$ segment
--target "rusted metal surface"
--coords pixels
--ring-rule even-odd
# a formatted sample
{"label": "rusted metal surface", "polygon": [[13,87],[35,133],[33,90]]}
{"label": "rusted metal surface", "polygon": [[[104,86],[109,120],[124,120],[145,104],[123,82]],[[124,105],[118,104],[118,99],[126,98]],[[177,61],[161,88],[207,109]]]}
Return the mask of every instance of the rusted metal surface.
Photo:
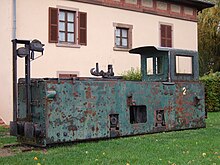
{"label": "rusted metal surface", "polygon": [[[204,87],[198,80],[198,57],[197,52],[171,49],[157,49],[153,47],[145,47],[132,50],[131,52],[141,54],[142,81],[127,81],[120,79],[114,78],[113,75],[107,78],[83,78],[61,79],[31,79],[31,86],[30,90],[31,96],[31,117],[27,112],[27,95],[25,91],[27,82],[23,79],[20,79],[18,85],[18,114],[17,119],[11,126],[11,130],[15,132],[20,142],[40,146],[45,146],[49,144],[69,142],[92,139],[107,138],[160,132],[178,130],[201,128],[205,127],[205,116]],[[193,74],[179,75],[175,73],[175,55],[191,56],[193,61],[192,66]],[[148,75],[146,71],[147,58],[154,58],[153,69],[153,75]],[[160,56],[160,73],[158,73],[158,67],[156,59]],[[99,73],[98,66],[95,71]],[[114,72],[110,69],[109,73]]]}
{"label": "rusted metal surface", "polygon": [[[32,110],[33,123],[24,123],[24,136],[20,136],[20,140],[25,143],[31,143],[39,145],[44,145],[48,144],[89,139],[105,138],[157,132],[205,127],[204,96],[203,85],[198,82],[187,83],[181,82],[177,82],[171,85],[167,85],[160,82],[138,82],[118,80],[105,81],[99,80],[86,80],[82,81],[76,80],[74,84],[71,80],[61,80],[47,79],[37,83],[32,79],[32,94],[34,100],[38,100],[38,106],[33,105]],[[25,118],[25,111],[21,111],[25,106],[24,98],[19,101],[19,119]],[[56,91],[56,95],[52,98],[47,96],[48,91]],[[18,86],[21,87],[25,88],[23,82]],[[18,98],[22,98],[20,92]],[[202,98],[199,102],[197,98]]]}

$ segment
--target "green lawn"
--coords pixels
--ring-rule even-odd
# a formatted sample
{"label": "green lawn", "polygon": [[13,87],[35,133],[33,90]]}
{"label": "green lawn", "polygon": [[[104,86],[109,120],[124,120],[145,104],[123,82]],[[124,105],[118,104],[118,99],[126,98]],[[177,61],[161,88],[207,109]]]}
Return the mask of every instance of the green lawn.
{"label": "green lawn", "polygon": [[[4,157],[0,157],[0,164],[33,165],[53,164],[64,165],[64,164],[71,165],[80,165],[101,164],[106,165],[110,164],[125,165],[151,165],[156,164],[161,165],[188,165],[186,164],[198,165],[202,164],[207,165],[220,165],[220,113],[208,113],[209,117],[207,120],[207,128],[203,129],[172,132],[132,137],[102,141],[76,144],[67,146],[50,148],[46,150],[35,151],[23,153],[19,152],[12,156]],[[15,142],[15,138],[8,137],[4,134],[7,129],[0,128],[0,146],[4,143],[11,143]]]}

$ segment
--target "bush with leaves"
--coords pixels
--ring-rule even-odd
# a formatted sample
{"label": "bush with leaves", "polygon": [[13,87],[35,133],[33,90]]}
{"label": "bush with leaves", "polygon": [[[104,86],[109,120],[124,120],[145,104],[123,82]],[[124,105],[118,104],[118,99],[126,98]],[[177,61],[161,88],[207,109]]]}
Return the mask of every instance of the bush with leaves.
{"label": "bush with leaves", "polygon": [[211,73],[200,78],[200,82],[201,81],[204,83],[205,87],[205,98],[206,110],[210,112],[212,111],[213,112],[220,111],[220,72],[215,72],[217,73]]}
{"label": "bush with leaves", "polygon": [[218,0],[213,0],[211,1],[216,3],[215,7],[205,9],[201,12],[199,12],[198,19],[198,36],[199,56],[200,76],[204,76],[202,75],[207,74],[212,70],[215,72],[220,71],[220,1]]}
{"label": "bush with leaves", "polygon": [[131,68],[131,70],[126,71],[122,73],[123,79],[128,80],[138,81],[142,79],[142,77],[141,72],[139,68],[133,69],[135,68]]}

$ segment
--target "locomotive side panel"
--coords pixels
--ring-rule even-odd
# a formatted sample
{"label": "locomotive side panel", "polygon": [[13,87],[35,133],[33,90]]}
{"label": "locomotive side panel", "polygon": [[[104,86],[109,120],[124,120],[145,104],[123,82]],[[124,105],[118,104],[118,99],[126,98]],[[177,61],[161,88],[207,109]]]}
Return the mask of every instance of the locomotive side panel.
{"label": "locomotive side panel", "polygon": [[176,108],[175,106],[176,114],[176,120],[177,122],[176,129],[182,129],[197,128],[201,128],[205,127],[205,103],[204,88],[203,84],[202,84],[198,82],[178,82],[177,84],[176,82],[177,88],[177,89],[175,93],[175,100]]}
{"label": "locomotive side panel", "polygon": [[47,100],[45,87],[46,85],[45,81],[39,80],[33,80],[31,84],[31,118],[28,118],[26,108],[26,97],[25,92],[26,92],[24,79],[20,79],[18,85],[18,116],[17,120],[18,130],[17,134],[18,141],[20,141],[23,143],[37,145],[46,145],[46,122],[45,124],[46,118],[46,100]]}
{"label": "locomotive side panel", "polygon": [[47,122],[48,127],[47,135],[48,139],[48,143],[54,143],[68,141],[73,141],[89,139],[105,138],[110,137],[110,118],[114,117],[110,115],[118,116],[115,114],[121,113],[119,109],[123,109],[122,105],[118,102],[122,100],[121,90],[123,90],[123,87],[117,87],[124,85],[113,81],[77,81],[73,82],[71,80],[67,81],[61,81],[61,83],[56,83],[56,81],[52,81],[47,83],[47,90],[56,90],[56,97],[52,100],[48,101],[47,108],[48,117]]}
{"label": "locomotive side panel", "polygon": [[[19,136],[21,142],[30,144],[41,145],[74,141],[125,136],[175,130],[187,129],[205,127],[204,97],[201,84],[197,82],[183,83],[173,83],[132,81],[112,80],[108,81],[96,80],[77,81],[69,80],[50,79],[40,83],[32,83],[32,123],[25,120],[23,125],[29,125],[29,131],[33,133],[33,138],[24,134]],[[25,113],[25,108],[20,108],[20,114]],[[19,101],[23,102],[24,98],[20,93]],[[30,131],[31,127],[34,130]],[[25,104],[19,104],[20,106]]]}

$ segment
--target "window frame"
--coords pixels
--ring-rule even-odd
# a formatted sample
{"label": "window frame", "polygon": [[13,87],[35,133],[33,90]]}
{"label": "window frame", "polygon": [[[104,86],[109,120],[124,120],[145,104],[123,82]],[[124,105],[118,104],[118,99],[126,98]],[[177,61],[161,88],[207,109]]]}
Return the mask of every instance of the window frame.
{"label": "window frame", "polygon": [[[63,78],[64,75],[70,75],[69,77],[71,77],[71,75],[76,75],[76,76],[72,76],[72,77],[79,77],[79,71],[57,71],[57,78]],[[68,76],[67,77],[68,77]]]}
{"label": "window frame", "polygon": [[[194,56],[188,55],[178,54],[178,52],[175,56],[174,61],[174,67],[175,65],[174,69],[175,75],[178,76],[182,75],[185,76],[183,75],[188,76],[193,76],[194,74]],[[182,57],[191,57],[192,62],[191,66],[192,66],[191,70],[192,68],[192,73],[177,73],[177,65],[176,64],[177,60],[177,56]]]}
{"label": "window frame", "polygon": [[[164,75],[164,68],[165,60],[164,56],[154,56],[150,57],[146,57],[146,76],[157,76]],[[152,69],[153,69],[151,73],[148,73],[148,59],[149,59],[152,58]],[[159,63],[161,67],[160,68],[160,69],[158,69]],[[161,61],[159,62],[158,63],[159,59],[158,61],[159,57]],[[158,71],[160,70],[160,72]]]}
{"label": "window frame", "polygon": [[[77,36],[75,36],[79,33],[76,33],[76,26],[77,28],[76,24],[77,20],[76,21],[77,16],[76,18],[76,13],[77,12],[68,10],[60,9],[58,11],[58,15],[62,12],[66,13],[65,14],[65,18],[63,22],[63,20],[60,20],[59,16],[58,19],[58,43],[65,44],[72,44],[70,45],[74,44],[73,45],[79,44],[77,42]],[[69,42],[68,39],[68,33],[70,33],[74,35],[74,40],[73,42]],[[73,16],[73,19],[74,17],[73,22],[68,21],[67,15],[69,14],[67,13],[71,13],[75,16]],[[64,31],[60,30],[59,25],[61,22],[65,24],[65,29]],[[73,32],[68,31],[68,24],[71,23],[73,24]],[[64,33],[65,35],[65,41],[61,41],[60,38],[60,33]]]}
{"label": "window frame", "polygon": [[[114,45],[113,50],[118,51],[129,51],[132,47],[132,33],[133,25],[118,23],[113,23],[114,31]],[[116,31],[117,29],[126,29],[127,31],[127,47],[123,47],[122,44],[120,46],[116,45],[116,40],[117,36],[116,35]],[[122,41],[123,36],[122,38],[122,35],[120,35]],[[121,34],[121,30],[120,31]]]}
{"label": "window frame", "polygon": [[[117,34],[118,29],[119,31],[119,36],[116,35],[116,40],[119,39],[119,44],[118,46],[116,41],[115,45],[118,49],[119,48],[128,48],[129,44],[129,40],[128,33],[129,29],[125,28],[116,27],[116,34]],[[126,46],[123,46],[123,39],[127,40],[126,41]],[[123,31],[127,32],[126,33],[126,37],[124,36],[123,35]]]}
{"label": "window frame", "polygon": [[[49,7],[49,26],[48,24],[49,29],[48,33],[49,37],[49,43],[55,43],[57,47],[74,47],[79,48],[82,46],[86,46],[87,44],[87,14],[88,13],[79,11],[79,9],[70,7],[62,6],[57,5],[54,9],[54,7]],[[65,11],[67,12],[74,13],[74,42],[67,42],[66,43],[67,39],[64,41],[60,41],[59,39],[60,35],[59,33],[60,29],[59,28],[59,24],[60,20],[59,19],[59,15],[61,11]],[[68,31],[64,31],[67,33],[68,33]],[[56,23],[56,24],[54,23],[55,21]],[[81,26],[84,25],[84,27]],[[66,29],[68,28],[66,27],[65,27]],[[79,33],[84,33],[82,34]]]}

